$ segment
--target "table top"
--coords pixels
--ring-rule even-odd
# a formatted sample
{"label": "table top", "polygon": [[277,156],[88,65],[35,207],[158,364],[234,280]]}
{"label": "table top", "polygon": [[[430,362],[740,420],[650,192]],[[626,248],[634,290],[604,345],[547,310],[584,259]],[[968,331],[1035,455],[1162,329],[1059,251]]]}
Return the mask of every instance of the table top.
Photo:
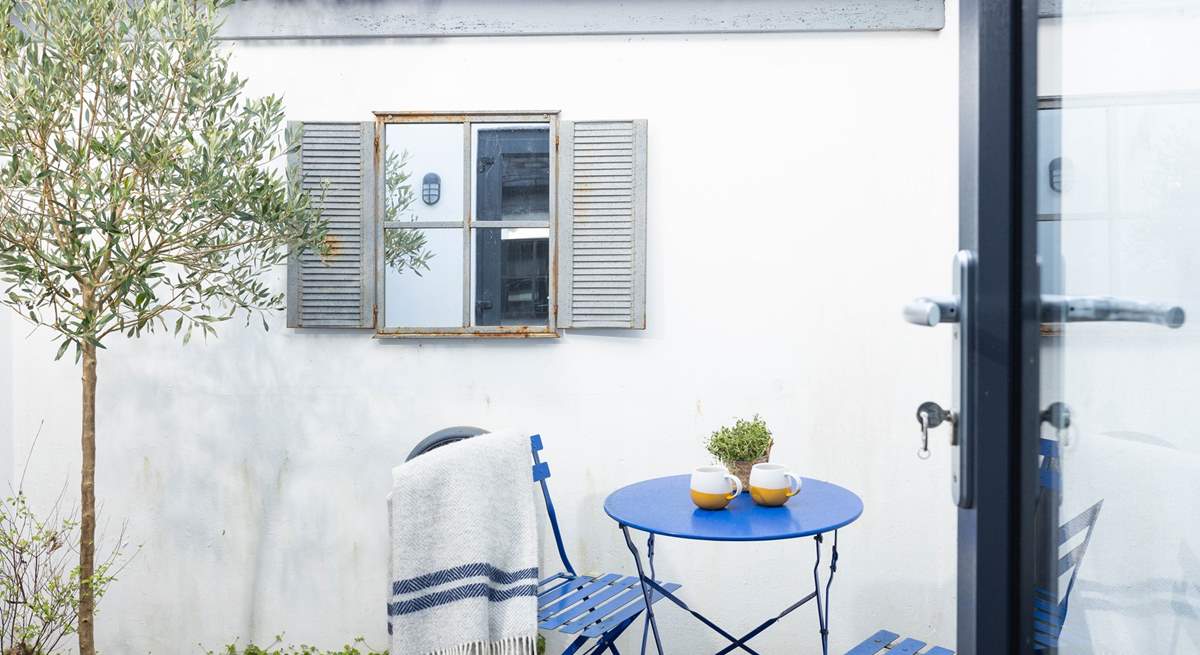
{"label": "table top", "polygon": [[856,520],[863,512],[863,503],[856,494],[836,484],[803,477],[801,491],[781,507],[763,507],[755,504],[748,493],[739,494],[724,510],[702,510],[693,504],[689,495],[690,475],[677,475],[638,482],[619,489],[608,496],[605,502],[605,512],[620,524],[654,534],[690,539],[721,541],[765,541],[810,536],[838,529]]}

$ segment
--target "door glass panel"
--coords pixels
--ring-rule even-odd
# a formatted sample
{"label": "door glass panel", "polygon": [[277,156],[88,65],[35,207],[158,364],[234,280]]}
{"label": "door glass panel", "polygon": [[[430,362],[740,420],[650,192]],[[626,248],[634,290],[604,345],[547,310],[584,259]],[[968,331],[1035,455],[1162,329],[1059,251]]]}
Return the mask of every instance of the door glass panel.
{"label": "door glass panel", "polygon": [[1039,20],[1038,245],[1043,293],[1058,298],[1065,313],[1042,324],[1041,405],[1043,411],[1038,550],[1040,561],[1037,597],[1030,601],[1040,645],[1064,653],[1200,653],[1200,502],[1200,309],[1200,94],[1200,10],[1192,3],[1153,1],[1100,3],[1067,0],[1054,4],[1062,13]]}

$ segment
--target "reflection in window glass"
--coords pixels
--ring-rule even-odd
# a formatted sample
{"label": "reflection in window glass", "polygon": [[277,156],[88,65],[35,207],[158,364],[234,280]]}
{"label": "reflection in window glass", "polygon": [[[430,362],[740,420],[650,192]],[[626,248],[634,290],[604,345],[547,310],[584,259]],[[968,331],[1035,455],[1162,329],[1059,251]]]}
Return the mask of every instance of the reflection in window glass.
{"label": "reflection in window glass", "polygon": [[544,126],[530,127],[499,126],[477,128],[475,167],[476,179],[476,221],[513,220],[549,220],[549,128]]}
{"label": "reflection in window glass", "polygon": [[[385,133],[386,155],[384,163],[385,175],[385,208],[384,219],[388,221],[461,221],[463,217],[463,195],[465,190],[463,170],[463,126],[458,123],[405,123],[387,125]],[[423,182],[438,179],[438,193],[433,195]]]}
{"label": "reflection in window glass", "polygon": [[385,281],[385,328],[455,328],[463,326],[463,231],[458,228],[441,229],[389,229],[384,231]]}
{"label": "reflection in window glass", "polygon": [[549,300],[549,228],[480,228],[472,231],[474,238],[474,319],[476,325],[490,326],[501,325],[544,325],[548,323]]}

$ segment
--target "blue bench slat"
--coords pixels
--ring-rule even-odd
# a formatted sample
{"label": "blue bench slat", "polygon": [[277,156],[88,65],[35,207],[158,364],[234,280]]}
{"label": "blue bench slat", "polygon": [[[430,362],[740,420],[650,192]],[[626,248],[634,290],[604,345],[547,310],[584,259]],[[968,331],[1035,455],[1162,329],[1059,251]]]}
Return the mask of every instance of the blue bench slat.
{"label": "blue bench slat", "polygon": [[541,603],[538,612],[538,620],[543,620],[573,605],[590,594],[597,592],[621,576],[609,573],[599,577],[575,591],[549,603]]}
{"label": "blue bench slat", "polygon": [[567,583],[539,593],[538,598],[538,607],[555,600],[590,582],[593,579],[589,576],[578,576]]}
{"label": "blue bench slat", "polygon": [[[572,578],[564,573],[560,572],[539,581],[537,587],[543,587],[550,583],[559,580],[568,581]],[[549,590],[549,588],[538,591],[541,593]]]}
{"label": "blue bench slat", "polygon": [[603,604],[597,606],[594,612],[571,621],[560,627],[558,631],[568,635],[581,631],[636,599],[642,598],[642,593],[640,585],[633,585],[615,598]]}
{"label": "blue bench slat", "polygon": [[1061,627],[1061,625],[1055,617],[1045,612],[1040,611],[1036,611],[1032,614],[1036,622],[1040,622],[1052,627],[1055,626]]}
{"label": "blue bench slat", "polygon": [[1061,485],[1061,477],[1055,472],[1042,467],[1039,471],[1040,484],[1048,489],[1055,490],[1059,489]]}
{"label": "blue bench slat", "polygon": [[889,644],[900,636],[896,633],[884,630],[879,631],[859,644],[845,654],[848,655],[875,655],[885,648]]}
{"label": "blue bench slat", "polygon": [[1057,638],[1035,630],[1034,639],[1041,648],[1053,648],[1057,646]]}
{"label": "blue bench slat", "polygon": [[1058,616],[1058,605],[1056,600],[1048,596],[1044,597],[1035,597],[1035,609],[1049,613],[1055,616]]}
{"label": "blue bench slat", "polygon": [[934,646],[923,653],[919,653],[926,643],[912,638],[907,638],[888,649],[888,647],[900,637],[897,633],[885,630],[880,630],[862,642],[849,651],[844,655],[918,655],[954,655],[954,651],[940,646]]}
{"label": "blue bench slat", "polygon": [[[541,629],[553,630],[575,619],[585,613],[591,612],[610,598],[628,589],[637,582],[637,578],[633,576],[628,576],[617,581],[600,591],[590,596],[584,601],[539,623]],[[602,617],[596,616],[597,619]]]}
{"label": "blue bench slat", "polygon": [[1036,620],[1034,621],[1035,632],[1043,633],[1053,638],[1057,638],[1061,632],[1062,626],[1046,623]]}
{"label": "blue bench slat", "polygon": [[1040,619],[1050,623],[1061,625],[1065,622],[1059,611],[1057,606],[1049,604],[1048,602],[1040,602],[1035,601],[1035,608],[1033,614],[1036,619]]}
{"label": "blue bench slat", "polygon": [[[627,605],[616,612],[603,619],[602,621],[587,628],[583,632],[584,637],[597,637],[630,618],[645,610],[645,602],[644,597],[639,597],[634,603]],[[675,583],[661,584],[665,590],[672,593],[682,586]],[[664,597],[656,589],[651,595],[651,604],[656,603]],[[641,596],[641,589],[640,584],[637,588],[637,593]]]}
{"label": "blue bench slat", "polygon": [[[560,627],[558,631],[565,634],[571,634],[579,632],[593,625],[609,616],[609,615],[622,609],[630,603],[636,600],[640,602],[643,596],[640,584],[634,584],[615,598],[597,607],[593,612],[572,621]],[[677,589],[681,585],[676,585],[673,589]]]}
{"label": "blue bench slat", "polygon": [[888,651],[889,655],[913,655],[926,645],[925,642],[910,638],[907,638]]}

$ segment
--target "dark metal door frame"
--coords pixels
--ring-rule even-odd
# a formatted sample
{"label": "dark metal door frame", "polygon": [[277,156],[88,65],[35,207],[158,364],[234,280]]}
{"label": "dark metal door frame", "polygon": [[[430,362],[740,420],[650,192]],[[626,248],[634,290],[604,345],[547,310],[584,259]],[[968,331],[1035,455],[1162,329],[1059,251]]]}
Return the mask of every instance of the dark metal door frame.
{"label": "dark metal door frame", "polygon": [[971,305],[973,337],[965,398],[973,417],[975,505],[958,513],[958,653],[964,655],[1032,653],[1032,610],[1035,570],[1034,513],[1037,485],[1039,291],[1036,252],[1036,56],[1037,0],[962,0],[960,18],[960,247],[977,253],[977,290]]}

